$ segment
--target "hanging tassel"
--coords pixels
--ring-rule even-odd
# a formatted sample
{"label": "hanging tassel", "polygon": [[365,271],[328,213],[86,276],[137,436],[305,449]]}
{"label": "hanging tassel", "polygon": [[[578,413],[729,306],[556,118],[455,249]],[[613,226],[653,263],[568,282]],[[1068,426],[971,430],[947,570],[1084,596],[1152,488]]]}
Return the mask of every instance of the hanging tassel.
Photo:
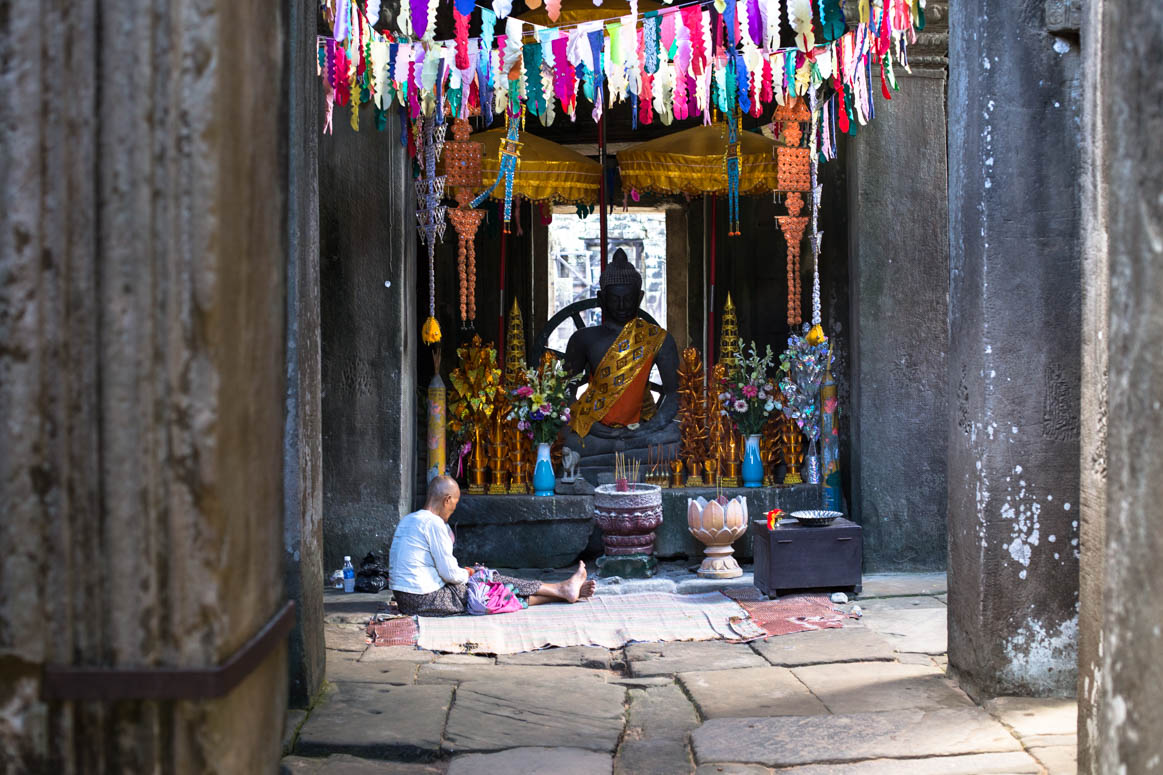
{"label": "hanging tassel", "polygon": [[439,325],[435,317],[429,316],[425,321],[422,327],[421,336],[422,342],[428,345],[439,343],[442,338],[442,333]]}

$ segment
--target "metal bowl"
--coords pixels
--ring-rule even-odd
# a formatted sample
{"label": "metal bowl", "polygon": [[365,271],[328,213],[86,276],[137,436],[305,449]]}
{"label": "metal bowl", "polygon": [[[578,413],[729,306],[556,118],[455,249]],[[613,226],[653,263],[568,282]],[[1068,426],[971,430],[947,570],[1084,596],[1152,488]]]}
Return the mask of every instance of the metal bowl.
{"label": "metal bowl", "polygon": [[844,515],[840,512],[827,510],[804,510],[792,512],[792,516],[803,526],[813,527],[826,526],[830,524],[836,519]]}

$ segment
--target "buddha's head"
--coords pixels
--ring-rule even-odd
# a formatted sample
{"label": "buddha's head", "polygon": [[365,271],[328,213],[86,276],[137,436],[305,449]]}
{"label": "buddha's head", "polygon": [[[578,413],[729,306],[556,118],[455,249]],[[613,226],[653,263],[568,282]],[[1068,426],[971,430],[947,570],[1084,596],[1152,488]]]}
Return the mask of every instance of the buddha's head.
{"label": "buddha's head", "polygon": [[603,321],[623,326],[635,318],[645,294],[642,289],[642,277],[630,262],[624,249],[618,248],[600,276],[597,295],[603,314]]}

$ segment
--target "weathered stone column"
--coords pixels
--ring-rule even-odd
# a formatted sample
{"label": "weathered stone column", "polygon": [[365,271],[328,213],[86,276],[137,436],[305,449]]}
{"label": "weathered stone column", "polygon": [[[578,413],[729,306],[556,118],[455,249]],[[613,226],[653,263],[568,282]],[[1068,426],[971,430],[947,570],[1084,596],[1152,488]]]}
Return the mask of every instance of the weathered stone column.
{"label": "weathered stone column", "polygon": [[44,699],[44,669],[49,665],[113,668],[211,668],[221,665],[268,622],[284,603],[282,552],[286,222],[285,88],[283,19],[267,5],[234,0],[109,2],[79,0],[0,14],[0,124],[4,126],[0,160],[0,512],[0,768],[7,772],[272,772],[277,765],[287,693],[286,647],[281,642],[233,690],[218,699],[169,701]]}
{"label": "weathered stone column", "polygon": [[[320,207],[324,517],[324,570],[339,568],[346,553],[357,563],[368,550],[384,556],[400,517],[411,511],[416,455],[416,365],[419,328],[428,307],[426,297],[417,311],[417,243],[414,193],[410,175],[411,163],[400,141],[400,126],[394,110],[385,130],[377,132],[366,109],[359,133],[349,127],[350,108],[336,108],[333,134],[320,139],[319,191]],[[445,337],[456,337],[455,321],[445,320]]]}
{"label": "weathered stone column", "polygon": [[865,565],[868,570],[944,570],[946,554],[946,441],[942,423],[947,410],[948,272],[948,230],[944,69],[914,69],[913,76],[898,72],[901,88],[890,102],[876,97],[876,117],[849,142],[849,253],[851,290],[852,504],[854,519],[864,526]]}
{"label": "weathered stone column", "polygon": [[[1083,559],[1088,581],[1099,568],[1105,576],[1102,628],[1093,680],[1097,693],[1087,686],[1082,702],[1098,701],[1084,730],[1086,761],[1080,759],[1080,770],[1106,774],[1159,772],[1163,767],[1163,577],[1160,573],[1163,543],[1159,512],[1163,499],[1163,196],[1160,191],[1163,163],[1158,144],[1163,132],[1163,88],[1158,79],[1158,69],[1143,66],[1163,48],[1163,6],[1149,0],[1105,0],[1093,18],[1103,45],[1087,46],[1085,66],[1089,92],[1102,89],[1093,120],[1086,123],[1086,145],[1095,149],[1099,184],[1089,190],[1085,206],[1089,224],[1105,224],[1109,267],[1109,405],[1107,418],[1106,483],[1105,506],[1105,562],[1095,557],[1097,547],[1088,547]],[[1093,266],[1101,268],[1102,242],[1094,247]],[[1100,295],[1102,280],[1087,287]],[[1083,623],[1089,629],[1096,617],[1088,616]],[[1098,373],[1087,373],[1088,381],[1102,378]],[[1094,634],[1088,632],[1086,642],[1095,642]]]}
{"label": "weathered stone column", "polygon": [[1102,655],[1107,507],[1107,426],[1110,269],[1108,258],[1108,162],[1103,105],[1105,87],[1101,80],[1102,14],[1105,0],[1090,0],[1082,26],[1083,88],[1083,127],[1081,191],[1082,225],[1081,235],[1083,306],[1081,403],[1079,636],[1078,641],[1078,771],[1084,775],[1098,774],[1097,757],[1102,742],[1098,733],[1098,710]]}
{"label": "weathered stone column", "polygon": [[951,3],[949,122],[950,253],[949,577],[949,668],[971,692],[1044,695],[1073,694],[1075,681],[1078,586],[1080,301],[1079,218],[1078,45],[1048,33],[1042,13],[1004,13],[987,0]]}
{"label": "weathered stone column", "polygon": [[315,48],[318,9],[312,2],[289,3],[287,47],[288,76],[288,121],[287,214],[288,244],[287,278],[286,411],[284,434],[284,544],[287,594],[298,606],[298,622],[289,639],[290,701],[294,706],[306,706],[322,685],[325,667],[325,647],[323,631],[322,490],[322,427],[320,350],[318,144],[320,131],[319,86]]}

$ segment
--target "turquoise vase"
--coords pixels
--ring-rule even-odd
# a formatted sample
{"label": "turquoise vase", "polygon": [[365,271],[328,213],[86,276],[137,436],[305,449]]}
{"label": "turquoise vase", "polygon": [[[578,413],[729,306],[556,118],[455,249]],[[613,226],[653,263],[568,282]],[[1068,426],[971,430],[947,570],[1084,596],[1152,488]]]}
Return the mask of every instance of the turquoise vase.
{"label": "turquoise vase", "polygon": [[535,496],[551,496],[555,494],[556,481],[550,455],[550,445],[546,443],[539,443],[536,464],[534,469],[532,482]]}
{"label": "turquoise vase", "polygon": [[741,473],[744,487],[753,488],[762,486],[764,470],[760,453],[760,434],[751,434],[746,439],[745,450]]}

